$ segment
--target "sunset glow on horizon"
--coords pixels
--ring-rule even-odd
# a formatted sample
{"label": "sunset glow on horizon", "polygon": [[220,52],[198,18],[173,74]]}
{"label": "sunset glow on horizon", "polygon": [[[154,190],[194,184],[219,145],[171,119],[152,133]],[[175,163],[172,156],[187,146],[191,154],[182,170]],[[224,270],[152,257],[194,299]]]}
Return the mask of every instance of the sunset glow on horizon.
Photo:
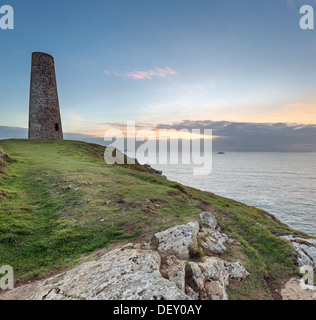
{"label": "sunset glow on horizon", "polygon": [[[102,137],[106,129],[134,121],[142,128],[157,128],[187,121],[225,121],[237,123],[274,123],[310,125],[316,123],[316,93],[314,84],[316,79],[316,31],[299,29],[301,0],[256,1],[246,0],[241,2],[233,1],[228,4],[224,1],[184,0],[149,2],[144,0],[134,1],[96,1],[86,11],[86,4],[82,0],[76,1],[76,11],[72,2],[62,2],[62,8],[38,0],[33,0],[34,12],[26,2],[15,3],[15,29],[0,34],[4,46],[1,55],[2,61],[7,61],[2,66],[2,73],[7,76],[0,78],[1,102],[3,107],[0,126],[28,128],[29,85],[31,52],[36,51],[46,52],[54,56],[61,114],[64,132]],[[306,4],[316,4],[315,0],[305,0]],[[47,20],[47,11],[54,19]]]}

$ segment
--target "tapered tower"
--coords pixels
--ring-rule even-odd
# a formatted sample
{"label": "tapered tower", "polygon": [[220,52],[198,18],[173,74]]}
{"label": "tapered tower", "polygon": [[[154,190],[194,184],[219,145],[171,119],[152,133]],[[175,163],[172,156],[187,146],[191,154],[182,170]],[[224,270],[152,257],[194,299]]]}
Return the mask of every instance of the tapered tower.
{"label": "tapered tower", "polygon": [[30,93],[29,108],[29,130],[28,135],[29,139],[63,139],[62,125],[61,121],[58,96],[54,60],[52,56],[48,54],[39,52],[33,52],[32,57]]}

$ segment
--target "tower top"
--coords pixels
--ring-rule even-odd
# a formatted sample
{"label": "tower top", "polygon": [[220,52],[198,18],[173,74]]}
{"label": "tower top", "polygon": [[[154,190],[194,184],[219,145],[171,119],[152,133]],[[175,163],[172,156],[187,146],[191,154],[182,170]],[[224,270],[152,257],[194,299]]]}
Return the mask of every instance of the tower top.
{"label": "tower top", "polygon": [[36,63],[37,64],[43,62],[45,60],[52,60],[54,63],[54,59],[52,55],[46,53],[40,52],[33,52],[32,55],[32,64]]}

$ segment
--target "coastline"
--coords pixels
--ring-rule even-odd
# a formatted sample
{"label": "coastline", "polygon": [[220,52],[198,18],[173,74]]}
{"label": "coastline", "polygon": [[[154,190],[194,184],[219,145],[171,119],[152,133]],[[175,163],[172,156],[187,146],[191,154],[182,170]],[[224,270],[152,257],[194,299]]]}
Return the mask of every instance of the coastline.
{"label": "coastline", "polygon": [[[16,272],[16,283],[24,284],[33,279],[42,279],[59,270],[67,270],[71,273],[72,267],[81,268],[83,262],[92,260],[101,261],[104,254],[112,251],[113,247],[120,248],[125,252],[124,244],[131,243],[129,250],[154,251],[150,254],[157,258],[156,248],[141,246],[145,243],[151,243],[153,235],[196,221],[201,212],[208,212],[216,218],[217,224],[215,229],[203,230],[202,223],[194,232],[198,246],[194,250],[184,266],[191,265],[191,269],[184,268],[185,286],[195,288],[189,277],[196,264],[208,271],[208,266],[221,261],[232,263],[240,262],[249,275],[241,281],[231,279],[225,289],[228,299],[233,300],[253,299],[257,300],[276,299],[283,286],[292,278],[299,275],[298,265],[300,255],[292,244],[306,245],[311,237],[304,233],[290,228],[269,213],[233,200],[225,198],[168,180],[149,167],[138,164],[133,165],[113,166],[106,165],[101,157],[105,147],[76,141],[49,141],[7,140],[0,143],[14,162],[7,163],[0,186],[1,195],[0,218],[8,227],[2,235],[2,251],[6,255],[1,257],[1,264],[13,265]],[[170,255],[159,251],[160,261],[154,268],[154,272],[161,281],[170,280],[170,265],[165,271],[164,267]],[[214,282],[207,292],[218,292],[219,288]],[[183,265],[179,262],[175,263],[170,261],[172,267]],[[204,287],[197,293],[203,296],[206,289]],[[285,236],[291,236],[294,240],[281,239]],[[37,228],[42,228],[40,233],[35,232]],[[37,265],[45,266],[41,271]],[[109,228],[113,229],[109,235]]]}

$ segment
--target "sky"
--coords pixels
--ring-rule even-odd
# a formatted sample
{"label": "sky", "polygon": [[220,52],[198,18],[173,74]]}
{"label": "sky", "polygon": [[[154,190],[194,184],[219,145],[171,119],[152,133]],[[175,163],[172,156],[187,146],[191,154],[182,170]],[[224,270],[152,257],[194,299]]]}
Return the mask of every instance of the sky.
{"label": "sky", "polygon": [[[282,124],[281,128],[289,128],[294,135],[298,128],[312,128],[316,133],[316,30],[302,30],[299,26],[301,5],[316,5],[316,0],[167,0],[98,0],[84,1],[78,0],[56,1],[30,0],[0,0],[0,5],[11,5],[14,10],[14,30],[0,30],[0,124],[2,128],[12,127],[27,128],[31,55],[36,50],[54,55],[63,128],[66,133],[102,136],[107,128],[134,120],[138,125],[157,128],[195,125],[202,122],[217,128],[217,135],[222,134],[217,125],[227,127],[227,123],[244,128],[250,140],[254,135],[248,128],[273,128],[272,124]],[[275,135],[290,136],[283,129]],[[309,135],[310,141],[316,135]]]}

